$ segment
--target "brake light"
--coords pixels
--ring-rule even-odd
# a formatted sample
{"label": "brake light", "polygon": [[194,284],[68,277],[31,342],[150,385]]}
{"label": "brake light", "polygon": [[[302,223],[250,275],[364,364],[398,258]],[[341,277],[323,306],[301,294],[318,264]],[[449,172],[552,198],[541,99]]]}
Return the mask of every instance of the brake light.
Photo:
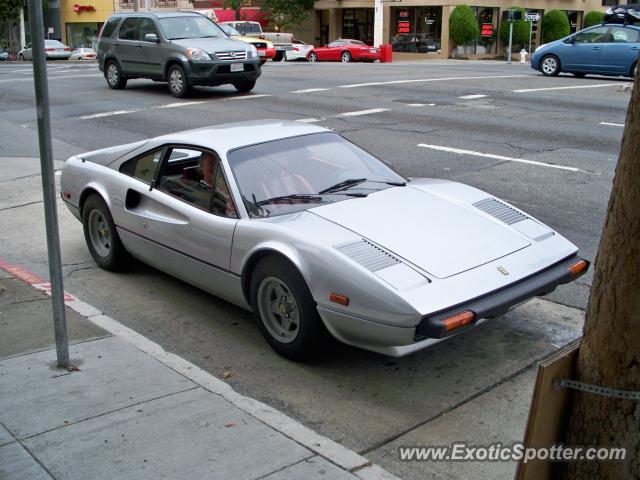
{"label": "brake light", "polygon": [[52,52],[56,50],[55,48],[46,48],[45,51],[50,52]]}
{"label": "brake light", "polygon": [[64,51],[71,51],[71,49],[69,48],[64,48]]}
{"label": "brake light", "polygon": [[475,315],[472,311],[468,310],[463,312],[447,317],[442,322],[445,328],[445,331],[448,332],[460,328],[473,322]]}
{"label": "brake light", "polygon": [[297,51],[299,51],[299,48],[295,46],[292,48],[292,50]]}
{"label": "brake light", "polygon": [[588,262],[586,260],[582,259],[572,264],[568,267],[568,269],[572,277],[575,278],[585,271],[588,266]]}

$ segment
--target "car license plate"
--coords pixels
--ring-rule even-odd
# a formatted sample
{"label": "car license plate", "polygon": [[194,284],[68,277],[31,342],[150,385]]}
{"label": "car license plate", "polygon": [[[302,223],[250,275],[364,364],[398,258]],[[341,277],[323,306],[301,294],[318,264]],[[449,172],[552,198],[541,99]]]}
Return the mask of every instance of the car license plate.
{"label": "car license plate", "polygon": [[230,71],[233,72],[237,72],[244,71],[244,64],[242,63],[232,63],[230,66]]}
{"label": "car license plate", "polygon": [[258,51],[258,56],[262,57],[265,56],[265,51]]}
{"label": "car license plate", "polygon": [[370,49],[370,53],[376,53],[376,49],[375,48],[371,48],[373,49]]}
{"label": "car license plate", "polygon": [[62,48],[57,48],[56,51],[59,52],[64,52],[64,49]]}

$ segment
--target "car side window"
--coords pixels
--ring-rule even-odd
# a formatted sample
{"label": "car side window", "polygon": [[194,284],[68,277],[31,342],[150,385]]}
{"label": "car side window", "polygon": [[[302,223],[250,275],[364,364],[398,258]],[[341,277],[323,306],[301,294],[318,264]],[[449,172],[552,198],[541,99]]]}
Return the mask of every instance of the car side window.
{"label": "car side window", "polygon": [[613,38],[612,41],[616,43],[637,43],[639,40],[639,32],[633,29],[621,27],[614,27],[610,30]]}
{"label": "car side window", "polygon": [[139,19],[134,17],[130,17],[125,19],[120,28],[118,38],[126,40],[138,40],[138,29]]}
{"label": "car side window", "polygon": [[150,185],[155,178],[164,148],[160,148],[126,162],[120,167],[120,172],[138,179]]}
{"label": "car side window", "polygon": [[205,211],[224,217],[237,218],[237,211],[231,197],[218,155],[213,152],[180,147],[172,148],[162,169],[157,189]]}
{"label": "car side window", "polygon": [[603,43],[608,41],[609,33],[609,27],[597,27],[595,28],[581,32],[575,35],[574,40],[575,43]]}
{"label": "car side window", "polygon": [[153,34],[158,35],[157,29],[152,19],[148,18],[141,18],[139,24],[139,39],[143,41],[145,40],[145,34]]}
{"label": "car side window", "polygon": [[109,19],[102,30],[102,32],[101,36],[104,37],[111,37],[121,19],[121,17],[114,17]]}

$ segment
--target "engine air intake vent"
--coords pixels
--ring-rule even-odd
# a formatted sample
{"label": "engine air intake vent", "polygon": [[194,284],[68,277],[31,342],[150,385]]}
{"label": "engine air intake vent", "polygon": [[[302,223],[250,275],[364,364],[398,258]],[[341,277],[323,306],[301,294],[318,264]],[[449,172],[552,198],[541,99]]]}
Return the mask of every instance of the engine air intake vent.
{"label": "engine air intake vent", "polygon": [[363,239],[334,246],[336,249],[362,266],[372,272],[378,271],[396,264],[401,263],[399,259],[370,242]]}
{"label": "engine air intake vent", "polygon": [[508,225],[511,225],[528,219],[528,217],[500,201],[494,198],[487,198],[472,204],[473,206],[492,216]]}

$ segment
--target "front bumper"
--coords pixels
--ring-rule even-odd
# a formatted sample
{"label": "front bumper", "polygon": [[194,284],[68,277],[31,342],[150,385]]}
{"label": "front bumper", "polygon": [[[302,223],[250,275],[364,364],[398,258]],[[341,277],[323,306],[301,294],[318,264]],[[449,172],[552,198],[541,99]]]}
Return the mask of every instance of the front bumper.
{"label": "front bumper", "polygon": [[[259,57],[254,59],[237,61],[222,62],[206,61],[189,61],[186,73],[190,85],[197,85],[212,86],[232,83],[240,81],[253,81],[260,77],[261,73],[261,66]],[[243,64],[243,71],[231,72],[231,64]]]}

